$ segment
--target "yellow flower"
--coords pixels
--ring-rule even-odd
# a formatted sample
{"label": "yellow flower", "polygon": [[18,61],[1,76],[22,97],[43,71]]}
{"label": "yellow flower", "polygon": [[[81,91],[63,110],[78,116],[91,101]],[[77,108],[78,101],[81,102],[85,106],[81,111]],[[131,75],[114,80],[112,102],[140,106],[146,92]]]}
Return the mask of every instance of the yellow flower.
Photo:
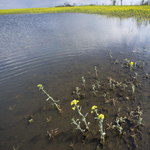
{"label": "yellow flower", "polygon": [[127,59],[126,57],[125,62]]}
{"label": "yellow flower", "polygon": [[103,119],[104,119],[104,115],[102,114],[101,113],[98,117],[98,118]]}
{"label": "yellow flower", "polygon": [[93,105],[91,109],[93,110],[97,108],[97,106]]}
{"label": "yellow flower", "polygon": [[71,105],[75,105],[80,101],[78,100],[74,99],[71,103]]}
{"label": "yellow flower", "polygon": [[130,62],[130,66],[133,66],[134,63],[132,62]]}
{"label": "yellow flower", "polygon": [[72,108],[74,111],[76,107],[72,107]]}
{"label": "yellow flower", "polygon": [[43,84],[38,84],[37,87],[41,87],[42,85]]}
{"label": "yellow flower", "polygon": [[93,111],[90,112],[93,113]]}

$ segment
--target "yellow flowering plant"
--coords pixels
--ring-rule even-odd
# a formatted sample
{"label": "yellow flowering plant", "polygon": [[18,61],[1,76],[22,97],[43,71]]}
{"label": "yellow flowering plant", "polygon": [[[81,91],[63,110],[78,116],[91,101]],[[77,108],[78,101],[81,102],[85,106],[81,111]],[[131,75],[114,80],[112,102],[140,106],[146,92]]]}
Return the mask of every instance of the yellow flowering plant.
{"label": "yellow flowering plant", "polygon": [[[80,116],[82,116],[82,120],[85,123],[87,131],[89,128],[88,126],[90,124],[90,122],[87,123],[86,120],[86,118],[88,114],[87,112],[85,116],[81,112],[82,107],[76,104],[80,101],[75,99],[71,101],[71,107],[72,105],[75,105],[72,107],[73,110],[77,109],[77,110]],[[75,120],[72,120],[74,124],[76,124],[77,125],[77,122],[75,122]],[[80,124],[79,123],[77,127],[78,127],[77,129],[79,129],[79,127],[78,126],[80,126]],[[77,119],[78,120],[78,119]],[[80,123],[80,122],[79,122]]]}
{"label": "yellow flowering plant", "polygon": [[133,66],[134,63],[132,62],[130,62],[130,66]]}
{"label": "yellow flowering plant", "polygon": [[104,115],[102,114],[101,113],[98,117],[98,118],[103,119],[104,119]]}
{"label": "yellow flowering plant", "polygon": [[132,68],[134,63],[132,62],[130,62],[130,71],[132,71]]}
{"label": "yellow flowering plant", "polygon": [[91,113],[95,112],[97,117],[93,118],[99,120],[99,123],[98,124],[100,128],[100,134],[101,136],[100,137],[103,143],[105,140],[105,136],[106,134],[103,130],[103,123],[102,125],[104,118],[104,114],[100,114],[97,112],[98,110],[96,105],[93,105],[91,108]]}

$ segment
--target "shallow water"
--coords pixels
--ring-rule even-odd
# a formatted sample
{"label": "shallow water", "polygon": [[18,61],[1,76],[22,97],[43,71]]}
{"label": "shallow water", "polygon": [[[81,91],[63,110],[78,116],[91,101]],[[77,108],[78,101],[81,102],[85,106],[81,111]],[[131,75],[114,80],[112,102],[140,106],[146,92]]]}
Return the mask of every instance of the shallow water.
{"label": "shallow water", "polygon": [[[99,147],[105,149],[133,149],[138,145],[138,149],[146,149],[150,146],[149,142],[150,138],[150,119],[149,115],[150,111],[149,107],[150,93],[149,95],[150,77],[146,78],[146,73],[150,74],[149,56],[150,54],[150,25],[143,22],[140,23],[132,18],[128,19],[110,18],[98,15],[80,14],[31,14],[29,15],[8,15],[0,16],[0,82],[0,149],[5,150],[15,148],[21,150],[30,149],[34,150],[63,149],[72,149],[71,143],[74,143],[75,149],[95,149]],[[90,129],[83,137],[79,130],[75,130],[76,125],[70,124],[72,117],[81,119],[76,110],[72,110],[70,103],[73,99],[78,99],[77,95],[73,94],[76,87],[81,87],[80,93],[86,96],[80,100],[79,104],[82,108],[81,112],[85,115],[88,111],[87,121],[91,122]],[[106,132],[106,143],[99,145],[100,137],[98,123],[94,118],[94,114],[90,114],[92,105],[98,105],[98,112],[105,115],[103,126]],[[107,123],[111,123],[116,126],[115,120],[117,116],[118,108],[121,108],[119,115],[121,117],[127,117],[124,124],[120,124],[123,128],[123,134],[119,138],[117,129],[107,130]],[[57,109],[51,105],[51,101],[46,101],[47,97],[37,88],[37,84],[42,84],[46,92],[52,96],[56,100],[60,100],[59,104],[63,111],[63,115],[60,115]],[[133,129],[137,124],[137,117],[133,123],[129,120],[131,111],[137,108],[138,105],[143,111],[142,117],[143,119],[143,124]],[[121,86],[117,88],[114,81],[111,88],[107,77],[111,77],[117,81],[128,85],[124,92]],[[134,65],[132,71],[125,67],[125,59],[135,62],[140,61],[139,67]],[[101,86],[95,96],[92,92],[92,84],[99,80]],[[58,128],[58,135],[50,139],[46,133],[51,130]],[[107,103],[105,98],[103,97],[103,93],[107,93],[107,99],[118,99],[115,104],[111,101]],[[84,76],[86,81],[85,89],[82,84],[82,76]],[[94,69],[97,65],[98,77],[96,78]],[[132,91],[131,83],[135,84],[135,92]],[[48,124],[45,120],[51,116],[51,120]],[[137,79],[135,79],[135,72],[139,73]],[[34,122],[30,123],[27,121],[32,118]],[[113,64],[118,58],[119,64]],[[109,53],[111,49],[112,55],[111,60]],[[80,127],[85,128],[83,121]],[[124,64],[123,68],[121,70],[121,64]],[[145,64],[142,69],[143,61]],[[136,134],[134,139],[132,135]],[[128,101],[126,97],[130,98]],[[113,85],[116,86],[112,89]]]}

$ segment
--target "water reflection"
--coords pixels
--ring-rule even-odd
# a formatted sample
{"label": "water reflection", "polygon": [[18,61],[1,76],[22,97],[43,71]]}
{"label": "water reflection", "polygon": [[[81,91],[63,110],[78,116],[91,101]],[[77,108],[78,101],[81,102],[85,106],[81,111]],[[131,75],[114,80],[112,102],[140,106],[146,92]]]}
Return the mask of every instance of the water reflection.
{"label": "water reflection", "polygon": [[[10,136],[14,137],[16,128],[18,130],[17,134],[18,138],[23,137],[19,140],[19,144],[27,138],[28,139],[23,146],[27,149],[36,149],[33,143],[40,140],[45,144],[44,138],[41,139],[41,131],[43,138],[45,134],[45,124],[42,124],[51,112],[52,118],[56,118],[55,122],[58,122],[59,130],[63,130],[64,124],[66,125],[65,130],[70,129],[70,121],[63,122],[62,118],[58,117],[54,110],[44,109],[47,105],[43,95],[43,99],[38,97],[42,97],[36,86],[37,84],[42,83],[48,93],[50,93],[57,99],[61,99],[61,103],[64,108],[70,107],[70,100],[72,100],[72,90],[81,82],[81,77],[86,75],[91,79],[95,64],[98,68],[102,79],[114,73],[114,68],[109,61],[109,52],[111,49],[114,61],[118,58],[120,62],[127,58],[134,61],[140,60],[143,62],[149,61],[150,43],[150,27],[147,22],[139,24],[138,20],[130,19],[109,18],[98,15],[78,14],[35,14],[31,15],[8,15],[0,16],[0,46],[0,84],[1,82],[0,91],[0,128],[1,134],[0,138],[3,144],[0,149],[12,149],[15,143],[13,139],[8,141]],[[34,126],[28,124],[28,120],[33,114],[38,114],[36,119],[41,121],[35,121],[37,125],[37,131],[33,130]],[[149,67],[145,68],[144,73],[141,70],[140,75],[146,73],[150,74]],[[144,95],[146,102],[150,95]],[[148,122],[148,112],[145,116],[146,122]],[[56,146],[52,144],[50,147],[56,149]],[[149,83],[147,82],[145,87],[149,87]],[[44,114],[42,119],[41,114],[44,110]],[[13,112],[8,109],[13,107]],[[66,112],[66,118],[70,118]],[[63,124],[58,120],[62,119]],[[9,141],[10,145],[5,144]],[[121,68],[118,64],[118,70]],[[40,150],[42,144],[39,144]],[[144,92],[148,92],[146,88]],[[24,132],[24,136],[22,136],[22,132]],[[46,127],[48,131],[49,126]],[[4,140],[3,137],[7,137]]]}

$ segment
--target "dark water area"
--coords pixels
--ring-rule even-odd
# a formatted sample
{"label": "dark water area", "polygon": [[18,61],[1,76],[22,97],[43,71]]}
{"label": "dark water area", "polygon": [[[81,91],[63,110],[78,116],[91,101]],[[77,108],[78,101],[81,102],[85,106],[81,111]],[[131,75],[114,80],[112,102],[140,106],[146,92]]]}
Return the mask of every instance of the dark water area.
{"label": "dark water area", "polygon": [[[118,150],[137,149],[144,150],[149,148],[150,134],[150,95],[149,91],[150,85],[150,26],[149,21],[139,21],[132,18],[127,19],[113,18],[92,14],[67,14],[44,14],[6,15],[0,16],[0,150],[7,150],[13,149],[24,150],[44,150],[53,149],[57,150],[76,149],[96,150],[101,149],[111,149]],[[89,128],[83,135],[81,131],[75,129],[76,125],[71,123],[71,118],[80,119],[81,123],[81,128],[85,130],[85,125],[78,113],[77,110],[72,110],[71,101],[78,98],[83,115],[88,114],[86,118],[90,123]],[[91,107],[96,104],[99,114],[104,114],[103,128],[106,133],[104,145],[100,143],[100,135],[98,121],[93,118],[97,115],[91,113]],[[63,111],[62,116],[58,111],[55,106],[51,105],[52,101],[46,101],[47,97],[43,92],[38,89],[37,84],[42,84],[47,93],[56,100],[60,100],[58,103]],[[123,128],[121,136],[117,128],[112,129],[108,129],[108,124],[116,125],[115,119],[121,117],[126,121],[118,123]],[[80,99],[75,93],[75,87],[80,87]],[[50,138],[47,134],[47,131],[54,133],[57,128],[57,134]],[[97,92],[95,97],[91,84],[95,84]],[[126,58],[135,64],[129,66],[125,60]],[[97,78],[94,69],[96,65],[98,72]],[[83,75],[85,79],[85,88],[83,85],[82,79]],[[96,81],[100,81],[100,88],[96,85]],[[112,54],[112,58],[110,58],[110,49]],[[110,76],[113,80],[110,84]],[[126,84],[127,87],[123,88]]]}

